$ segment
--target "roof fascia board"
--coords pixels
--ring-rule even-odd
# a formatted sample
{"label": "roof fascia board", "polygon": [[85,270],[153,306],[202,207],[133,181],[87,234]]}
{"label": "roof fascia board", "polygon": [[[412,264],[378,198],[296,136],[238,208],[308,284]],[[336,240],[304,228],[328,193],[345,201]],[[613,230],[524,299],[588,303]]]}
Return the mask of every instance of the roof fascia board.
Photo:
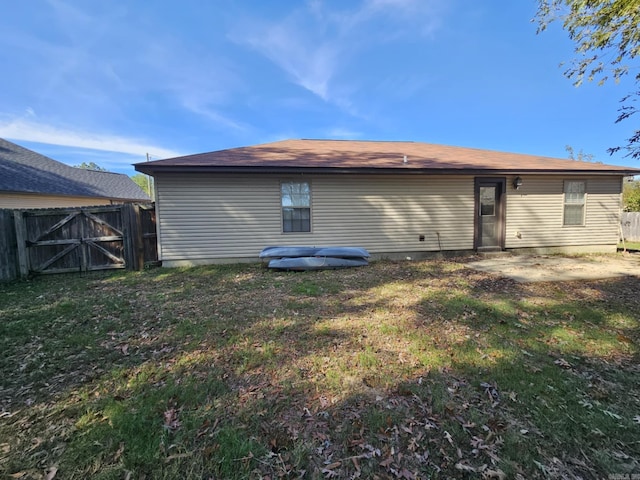
{"label": "roof fascia board", "polygon": [[521,175],[525,174],[564,175],[602,175],[625,176],[640,175],[640,169],[618,170],[556,170],[534,169],[498,169],[460,168],[456,169],[448,168],[400,168],[344,167],[259,167],[249,166],[245,167],[231,166],[172,166],[146,165],[133,165],[137,171],[150,175],[161,173],[200,173],[285,174],[332,174],[336,175],[369,174],[392,175],[413,175],[417,174],[446,175]]}

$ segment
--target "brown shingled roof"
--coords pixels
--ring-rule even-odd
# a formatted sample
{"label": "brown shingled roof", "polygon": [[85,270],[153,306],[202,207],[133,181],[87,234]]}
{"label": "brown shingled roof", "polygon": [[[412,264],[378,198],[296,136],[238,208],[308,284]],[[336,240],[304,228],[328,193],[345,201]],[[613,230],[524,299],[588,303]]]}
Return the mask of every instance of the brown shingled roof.
{"label": "brown shingled roof", "polygon": [[263,172],[394,173],[557,173],[561,172],[628,175],[640,175],[640,169],[595,163],[469,148],[446,146],[414,142],[358,141],[336,140],[285,140],[266,144],[236,148],[136,164],[136,170],[151,174],[162,172],[193,171],[237,172],[242,171]]}

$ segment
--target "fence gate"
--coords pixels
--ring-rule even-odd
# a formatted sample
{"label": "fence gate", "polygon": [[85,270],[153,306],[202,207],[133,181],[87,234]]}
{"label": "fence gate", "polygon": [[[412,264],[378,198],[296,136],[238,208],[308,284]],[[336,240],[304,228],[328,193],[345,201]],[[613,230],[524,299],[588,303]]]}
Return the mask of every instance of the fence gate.
{"label": "fence gate", "polygon": [[21,212],[22,229],[17,226],[16,230],[22,230],[26,247],[26,259],[29,271],[35,273],[55,273],[97,270],[125,267],[124,250],[124,235],[122,229],[122,218],[120,207],[100,207],[73,209],[61,209],[26,211]]}
{"label": "fence gate", "polygon": [[40,210],[21,210],[14,213],[19,269],[22,274],[33,273],[42,274],[128,268],[133,269],[143,268],[146,263],[157,260],[157,252],[155,244],[155,212],[152,205],[126,204],[122,205]]}

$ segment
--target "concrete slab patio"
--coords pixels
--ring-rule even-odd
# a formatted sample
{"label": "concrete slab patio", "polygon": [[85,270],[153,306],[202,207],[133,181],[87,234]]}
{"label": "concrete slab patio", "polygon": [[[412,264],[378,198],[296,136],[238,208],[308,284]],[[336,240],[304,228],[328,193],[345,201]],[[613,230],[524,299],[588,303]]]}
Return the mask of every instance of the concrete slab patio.
{"label": "concrete slab patio", "polygon": [[492,273],[507,277],[523,283],[530,282],[540,282],[586,280],[593,280],[629,276],[640,276],[640,254],[628,254],[623,256],[604,256],[570,257],[555,255],[544,256],[512,255],[501,255],[467,263],[467,267],[484,272]]}

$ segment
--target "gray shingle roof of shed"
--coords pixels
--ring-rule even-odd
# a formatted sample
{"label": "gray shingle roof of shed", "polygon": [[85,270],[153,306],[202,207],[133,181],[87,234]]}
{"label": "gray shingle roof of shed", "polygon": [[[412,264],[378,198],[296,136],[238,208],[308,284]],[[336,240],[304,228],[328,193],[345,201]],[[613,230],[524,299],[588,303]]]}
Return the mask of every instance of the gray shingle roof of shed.
{"label": "gray shingle roof of shed", "polygon": [[72,167],[0,138],[0,191],[28,193],[39,193],[49,195],[58,195],[107,198],[117,200],[150,201],[149,197],[127,175],[115,173],[94,171]]}

